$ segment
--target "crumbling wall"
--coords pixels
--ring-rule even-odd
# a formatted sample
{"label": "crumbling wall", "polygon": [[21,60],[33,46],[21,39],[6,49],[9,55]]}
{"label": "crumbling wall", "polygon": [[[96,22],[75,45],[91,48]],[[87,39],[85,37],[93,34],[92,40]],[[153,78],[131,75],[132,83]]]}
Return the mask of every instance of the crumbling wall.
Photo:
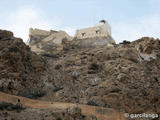
{"label": "crumbling wall", "polygon": [[66,33],[67,32],[61,31],[56,31],[52,30],[48,31],[37,29],[32,29],[31,27],[30,31],[28,45],[32,48],[30,49],[38,54],[53,54],[58,52],[62,50],[63,50],[62,40],[63,42],[64,38],[66,41],[71,41],[72,39],[73,38]]}
{"label": "crumbling wall", "polygon": [[46,36],[50,35],[50,31],[43,30],[35,28],[36,29],[30,28],[29,33],[29,35],[34,36],[38,35],[39,37],[39,35]]}

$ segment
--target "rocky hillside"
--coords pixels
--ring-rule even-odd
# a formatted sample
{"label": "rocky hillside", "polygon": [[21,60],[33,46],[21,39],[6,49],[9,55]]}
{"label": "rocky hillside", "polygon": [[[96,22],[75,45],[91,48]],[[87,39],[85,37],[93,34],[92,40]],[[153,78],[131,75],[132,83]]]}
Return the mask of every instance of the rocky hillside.
{"label": "rocky hillside", "polygon": [[[135,113],[160,113],[160,40],[146,37],[132,42],[125,41],[122,43],[107,47],[107,46],[92,48],[77,48],[73,45],[68,47],[59,53],[51,56],[39,56],[34,53],[23,43],[21,39],[13,37],[13,33],[6,31],[0,31],[0,90],[5,92],[32,98],[34,94],[38,95],[39,99],[51,101],[66,102],[85,104],[96,106],[101,106],[109,108],[113,108],[124,112]],[[42,96],[43,91],[45,92]]]}
{"label": "rocky hillside", "polygon": [[48,82],[45,83],[48,85],[48,97],[42,98],[48,100],[68,102],[74,102],[84,104],[114,108],[126,112],[132,113],[136,113],[151,112],[160,113],[160,49],[160,39],[149,38],[145,37],[130,43],[131,42],[124,41],[123,43],[110,47],[85,48],[83,49],[69,49],[68,51],[64,51],[57,56],[53,57],[48,57],[46,58],[48,66]]}
{"label": "rocky hillside", "polygon": [[[64,110],[58,109],[37,109],[25,108],[24,110],[20,110],[18,113],[17,110],[15,108],[13,109],[10,108],[9,110],[3,109],[3,111],[0,107],[0,116],[2,120],[10,119],[13,120],[30,120],[28,119],[33,120],[97,120],[97,118],[95,116],[91,115],[84,115],[81,113],[81,109],[77,107],[72,107],[74,108],[68,108]],[[10,106],[12,105],[8,104],[6,105],[10,105]]]}

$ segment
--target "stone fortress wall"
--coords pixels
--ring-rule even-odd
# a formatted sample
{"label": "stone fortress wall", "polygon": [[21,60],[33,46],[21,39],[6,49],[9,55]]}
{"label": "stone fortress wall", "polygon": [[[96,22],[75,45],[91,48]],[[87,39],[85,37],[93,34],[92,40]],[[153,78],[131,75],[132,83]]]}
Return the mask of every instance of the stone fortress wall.
{"label": "stone fortress wall", "polygon": [[100,21],[99,23],[92,27],[81,29],[77,30],[76,33],[75,37],[78,39],[95,38],[93,37],[108,37],[106,36],[111,35],[111,28],[109,24],[104,20]]}
{"label": "stone fortress wall", "polygon": [[35,28],[36,29],[30,28],[29,33],[29,40],[27,41],[27,45],[29,45],[32,51],[33,51],[39,54],[48,53],[48,54],[53,52],[55,51],[59,51],[63,49],[63,48],[62,44],[63,40],[71,41],[73,38],[66,33],[67,32],[61,31],[56,31],[52,30],[48,31]]}
{"label": "stone fortress wall", "polygon": [[29,31],[29,35],[32,36],[37,36],[35,35],[40,36],[38,35],[46,36],[50,35],[50,31],[43,30],[35,28],[36,29],[30,28]]}
{"label": "stone fortress wall", "polygon": [[81,29],[77,30],[75,36],[76,39],[79,40],[79,41],[81,45],[79,46],[86,47],[93,47],[105,45],[109,46],[113,46],[111,45],[116,43],[115,42],[111,35],[111,28],[107,21],[103,20],[102,19],[99,23],[92,27]]}
{"label": "stone fortress wall", "polygon": [[51,41],[57,44],[61,44],[63,39],[65,38],[69,40],[70,42],[73,38],[66,33],[67,32],[61,31],[56,31],[52,30],[48,31],[35,28],[36,29],[30,28],[29,33],[29,38],[28,43],[31,44],[37,41],[45,41],[43,42]]}
{"label": "stone fortress wall", "polygon": [[66,44],[67,43],[69,42],[69,45],[74,45],[71,43],[74,43],[79,44],[79,45],[81,48],[88,47],[103,46],[101,45],[113,46],[111,45],[116,43],[115,42],[111,35],[111,28],[109,24],[104,20],[101,20],[99,23],[92,27],[81,29],[77,30],[75,36],[73,37],[69,36],[65,31],[56,31],[52,30],[48,31],[35,28],[36,29],[30,28],[29,33],[29,39],[27,43],[31,48],[33,52],[34,51],[38,53],[45,52],[46,52],[46,50],[51,52],[54,50],[62,50],[63,48],[63,43],[64,39]]}

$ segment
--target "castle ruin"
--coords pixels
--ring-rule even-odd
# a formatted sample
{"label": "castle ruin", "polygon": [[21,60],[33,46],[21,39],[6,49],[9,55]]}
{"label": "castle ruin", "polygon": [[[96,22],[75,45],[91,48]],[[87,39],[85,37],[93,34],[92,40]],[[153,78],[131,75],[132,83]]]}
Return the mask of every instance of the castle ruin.
{"label": "castle ruin", "polygon": [[108,25],[107,21],[103,20],[102,19],[99,23],[92,27],[81,29],[77,30],[75,36],[76,39],[79,43],[82,48],[91,47],[102,46],[104,45],[109,46],[113,46],[111,45],[115,44],[115,42],[111,35],[111,28],[109,24]]}
{"label": "castle ruin", "polygon": [[105,45],[107,46],[111,46],[116,43],[115,42],[111,35],[111,28],[109,24],[105,20],[101,20],[99,23],[92,27],[80,29],[76,31],[76,33],[74,37],[69,36],[66,32],[62,31],[56,31],[52,30],[48,31],[35,28],[36,29],[30,28],[29,33],[29,39],[27,43],[31,48],[31,49],[37,53],[51,53],[55,51],[59,51],[63,49],[63,47],[62,43],[64,40],[72,44],[69,45],[75,45],[71,43],[76,43],[81,48],[89,47],[93,47]]}
{"label": "castle ruin", "polygon": [[96,37],[107,37],[109,34],[111,37],[111,28],[109,24],[104,20],[101,20],[99,23],[92,27],[81,29],[77,30],[76,33],[75,37],[78,39],[95,38]]}
{"label": "castle ruin", "polygon": [[51,53],[55,51],[59,51],[63,49],[63,48],[62,44],[63,40],[71,41],[73,38],[66,33],[67,32],[61,31],[56,31],[52,30],[48,31],[35,28],[36,29],[30,28],[29,33],[29,41],[28,39],[27,43],[31,48],[31,50],[39,54],[44,53]]}

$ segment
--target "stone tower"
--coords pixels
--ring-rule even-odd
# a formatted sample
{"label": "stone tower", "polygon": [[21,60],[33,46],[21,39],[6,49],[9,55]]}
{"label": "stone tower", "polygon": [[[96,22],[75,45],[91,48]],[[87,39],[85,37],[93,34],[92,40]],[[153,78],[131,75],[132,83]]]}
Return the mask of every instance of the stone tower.
{"label": "stone tower", "polygon": [[82,48],[83,46],[87,47],[92,46],[107,45],[105,44],[110,45],[115,44],[115,42],[111,35],[111,28],[107,21],[103,20],[100,20],[102,21],[98,21],[100,22],[92,27],[85,28],[77,30],[75,35],[75,39],[80,40]]}

